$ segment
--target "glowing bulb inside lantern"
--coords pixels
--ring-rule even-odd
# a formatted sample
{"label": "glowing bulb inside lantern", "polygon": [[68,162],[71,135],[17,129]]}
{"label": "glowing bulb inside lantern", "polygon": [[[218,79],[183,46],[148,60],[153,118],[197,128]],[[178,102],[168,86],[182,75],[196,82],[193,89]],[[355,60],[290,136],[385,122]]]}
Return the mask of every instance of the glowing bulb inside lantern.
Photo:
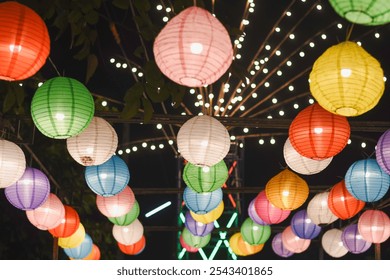
{"label": "glowing bulb inside lantern", "polygon": [[310,224],[312,222],[310,218],[306,218],[308,219],[305,219],[305,223]]}
{"label": "glowing bulb inside lantern", "polygon": [[191,53],[196,54],[201,54],[203,50],[203,45],[200,43],[192,43],[190,47],[191,51]]}
{"label": "glowing bulb inside lantern", "polygon": [[200,222],[196,222],[196,224],[200,227],[204,226],[204,224]]}
{"label": "glowing bulb inside lantern", "polygon": [[341,197],[340,198],[341,201],[345,201],[345,197],[343,196]]}
{"label": "glowing bulb inside lantern", "polygon": [[202,170],[204,173],[208,173],[210,170],[211,169],[207,166],[206,166],[202,168]]}
{"label": "glowing bulb inside lantern", "polygon": [[351,76],[352,70],[350,69],[341,69],[341,76],[347,78]]}
{"label": "glowing bulb inside lantern", "polygon": [[343,242],[341,241],[337,243],[339,244],[338,245],[341,247],[343,246]]}
{"label": "glowing bulb inside lantern", "polygon": [[102,173],[101,175],[100,173],[100,178],[102,179],[106,179],[107,178],[107,174],[106,173]]}
{"label": "glowing bulb inside lantern", "polygon": [[282,192],[282,195],[285,196],[289,196],[289,192],[290,191],[286,190]]}
{"label": "glowing bulb inside lantern", "polygon": [[206,147],[208,146],[208,141],[207,140],[203,140],[202,142],[201,140],[201,146]]}
{"label": "glowing bulb inside lantern", "polygon": [[326,206],[327,205],[327,201],[326,200],[322,200],[321,202],[321,206]]}
{"label": "glowing bulb inside lantern", "polygon": [[127,228],[123,228],[123,230],[125,233],[129,231],[129,229]]}
{"label": "glowing bulb inside lantern", "polygon": [[372,226],[371,229],[373,231],[377,231],[378,229],[378,227],[376,226]]}
{"label": "glowing bulb inside lantern", "polygon": [[86,153],[88,154],[92,154],[94,150],[93,147],[89,147],[86,149]]}
{"label": "glowing bulb inside lantern", "polygon": [[60,121],[64,120],[65,119],[65,115],[62,113],[56,113],[55,118]]}
{"label": "glowing bulb inside lantern", "polygon": [[314,129],[314,133],[317,134],[321,134],[323,132],[323,128],[317,127],[315,128]]}
{"label": "glowing bulb inside lantern", "polygon": [[9,44],[9,48],[10,52],[19,52],[20,54],[22,47],[21,45],[15,45],[11,44],[10,46]]}
{"label": "glowing bulb inside lantern", "polygon": [[259,230],[259,227],[258,226],[254,226],[251,228],[255,231]]}

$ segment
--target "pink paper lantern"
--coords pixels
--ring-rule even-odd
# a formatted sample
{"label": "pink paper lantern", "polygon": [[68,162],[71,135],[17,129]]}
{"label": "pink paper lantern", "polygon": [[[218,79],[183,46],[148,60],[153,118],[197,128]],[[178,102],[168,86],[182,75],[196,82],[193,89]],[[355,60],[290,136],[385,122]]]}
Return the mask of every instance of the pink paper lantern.
{"label": "pink paper lantern", "polygon": [[113,196],[107,197],[102,196],[98,195],[96,197],[96,202],[98,209],[101,213],[107,217],[118,217],[124,215],[130,211],[133,206],[135,202],[135,197],[133,192],[129,186],[126,186],[121,192]]}
{"label": "pink paper lantern", "polygon": [[198,252],[199,248],[193,247],[189,245],[186,243],[185,242],[182,235],[181,234],[179,240],[181,245],[185,250],[186,248],[186,251],[190,253],[194,253]]}
{"label": "pink paper lantern", "polygon": [[171,80],[179,84],[190,87],[199,87],[211,84],[218,80],[227,70],[231,65],[233,57],[233,50],[231,40],[228,33],[223,25],[211,13],[204,9],[194,6],[186,9],[171,19],[161,31],[156,38],[154,42],[153,50],[157,66]]}
{"label": "pink paper lantern", "polygon": [[144,231],[143,225],[141,223],[137,218],[134,222],[129,225],[125,226],[114,225],[112,231],[113,236],[116,241],[124,245],[129,245],[133,244],[137,242],[143,237]]}
{"label": "pink paper lantern", "polygon": [[390,236],[390,220],[387,214],[380,210],[367,210],[359,217],[358,224],[358,228],[359,232],[363,239],[369,242],[374,243],[382,243],[386,241]]}
{"label": "pink paper lantern", "polygon": [[254,203],[255,210],[257,214],[265,223],[269,225],[274,224],[278,224],[285,220],[289,215],[291,212],[291,210],[284,210],[279,208],[275,206],[268,200],[266,196],[265,191],[261,191],[257,196]]}
{"label": "pink paper lantern", "polygon": [[294,253],[299,253],[303,252],[310,246],[311,240],[309,239],[304,239],[300,238],[296,235],[294,233],[290,225],[283,230],[282,235],[282,241],[285,248],[290,251]]}

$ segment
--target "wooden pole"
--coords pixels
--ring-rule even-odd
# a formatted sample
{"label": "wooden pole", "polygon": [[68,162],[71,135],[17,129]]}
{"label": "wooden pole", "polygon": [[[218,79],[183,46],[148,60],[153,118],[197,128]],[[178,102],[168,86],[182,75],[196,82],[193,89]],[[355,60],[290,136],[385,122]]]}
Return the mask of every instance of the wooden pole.
{"label": "wooden pole", "polygon": [[58,239],[57,237],[53,237],[53,251],[52,256],[53,254],[53,260],[58,260]]}
{"label": "wooden pole", "polygon": [[381,248],[380,243],[376,243],[375,246],[375,260],[381,260]]}

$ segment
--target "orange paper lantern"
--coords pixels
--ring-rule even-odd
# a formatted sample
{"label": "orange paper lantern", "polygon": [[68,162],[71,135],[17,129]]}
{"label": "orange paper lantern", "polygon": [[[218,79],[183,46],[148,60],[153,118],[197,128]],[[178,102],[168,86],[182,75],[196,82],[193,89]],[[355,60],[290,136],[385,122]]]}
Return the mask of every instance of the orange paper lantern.
{"label": "orange paper lantern", "polygon": [[141,253],[144,249],[146,245],[146,240],[144,235],[143,235],[140,240],[135,243],[128,245],[123,244],[119,242],[117,242],[119,248],[122,253],[129,255],[137,255]]}
{"label": "orange paper lantern", "polygon": [[78,214],[76,210],[72,207],[67,205],[64,205],[65,211],[65,215],[58,226],[52,229],[49,229],[49,232],[55,237],[68,237],[75,233],[78,228],[80,223],[80,219]]}

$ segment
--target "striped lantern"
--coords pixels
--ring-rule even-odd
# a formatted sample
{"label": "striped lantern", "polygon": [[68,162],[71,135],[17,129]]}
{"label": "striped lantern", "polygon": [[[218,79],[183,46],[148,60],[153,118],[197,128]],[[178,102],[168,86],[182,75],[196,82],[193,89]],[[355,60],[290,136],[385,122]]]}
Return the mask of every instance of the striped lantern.
{"label": "striped lantern", "polygon": [[55,237],[68,237],[75,233],[78,228],[80,223],[80,219],[78,214],[76,210],[72,207],[67,205],[64,205],[65,214],[59,225],[54,228],[48,230]]}
{"label": "striped lantern", "polygon": [[58,245],[63,248],[74,248],[78,246],[82,243],[85,238],[86,233],[85,230],[85,229],[82,223],[79,223],[79,227],[77,229],[73,234],[68,237],[64,237],[58,238]]}
{"label": "striped lantern", "polygon": [[104,197],[99,195],[96,196],[96,204],[99,211],[108,218],[113,217],[118,217],[124,215],[130,211],[133,206],[135,202],[135,198],[134,194],[132,190],[129,186],[126,186],[121,192],[113,196],[108,197]]}
{"label": "striped lantern", "polygon": [[191,215],[190,211],[187,211],[185,217],[185,226],[193,235],[198,236],[204,236],[212,232],[214,228],[214,224],[213,222],[205,224],[196,221]]}
{"label": "striped lantern", "polygon": [[12,142],[4,139],[0,139],[0,188],[5,188],[15,183],[20,179],[25,171],[26,165],[26,159],[23,150],[19,146]]}
{"label": "striped lantern", "polygon": [[280,232],[275,235],[272,240],[272,248],[274,252],[275,253],[279,256],[285,258],[287,258],[293,255],[295,253],[291,251],[287,250],[283,244],[282,237],[282,233]]}
{"label": "striped lantern", "polygon": [[241,236],[244,241],[251,245],[255,245],[264,244],[269,238],[271,234],[271,227],[268,225],[262,225],[258,224],[248,217],[244,221],[241,226],[240,229]]}
{"label": "striped lantern", "polygon": [[276,224],[278,224],[284,221],[290,215],[291,211],[292,210],[284,210],[273,205],[267,198],[265,191],[261,191],[256,197],[255,199],[254,206],[257,214],[263,221],[269,225]]}
{"label": "striped lantern", "polygon": [[232,250],[236,255],[243,256],[247,256],[255,254],[260,252],[264,248],[264,244],[252,245],[245,241],[242,236],[240,232],[237,232],[230,237],[229,241],[229,245]]}
{"label": "striped lantern", "polygon": [[190,188],[186,187],[183,194],[183,199],[188,209],[197,214],[205,214],[213,210],[219,205],[223,198],[223,193],[221,188],[217,189],[212,192],[206,192],[198,193],[194,191]]}
{"label": "striped lantern", "polygon": [[190,212],[190,213],[194,220],[195,220],[204,224],[207,224],[213,222],[219,218],[222,214],[224,210],[224,204],[223,199],[218,206],[216,208],[205,214],[197,214],[191,211]]}
{"label": "striped lantern", "polygon": [[255,202],[256,198],[255,198],[253,199],[252,199],[248,207],[248,216],[256,223],[262,225],[266,225],[268,224],[264,222],[257,213],[255,207]]}
{"label": "striped lantern", "polygon": [[90,253],[91,254],[89,254],[85,257],[81,260],[100,260],[101,256],[101,253],[99,248],[96,244],[92,244],[92,249]]}
{"label": "striped lantern", "polygon": [[192,247],[185,243],[182,235],[180,235],[179,241],[181,245],[185,250],[186,248],[186,251],[190,253],[194,253],[198,252],[199,248]]}
{"label": "striped lantern", "polygon": [[290,224],[291,228],[295,235],[296,235],[300,238],[305,239],[313,239],[317,237],[321,232],[321,227],[314,223],[312,221],[308,216],[307,214],[307,210],[303,209],[295,213],[292,218]]}
{"label": "striped lantern", "polygon": [[310,245],[312,240],[308,239],[304,239],[300,238],[296,235],[295,234],[292,229],[291,226],[288,226],[283,230],[282,235],[282,241],[285,248],[294,253],[301,253],[305,251]]}
{"label": "striped lantern", "polygon": [[70,258],[75,259],[82,259],[86,257],[91,253],[93,246],[93,242],[91,237],[87,234],[85,234],[85,237],[81,244],[76,247],[72,248],[64,248],[64,251],[66,255]]}
{"label": "striped lantern", "polygon": [[139,241],[143,236],[144,232],[144,228],[140,221],[137,218],[134,222],[129,225],[125,226],[123,226],[113,225],[112,233],[115,240],[120,243],[124,245],[130,245],[135,243]]}
{"label": "striped lantern", "polygon": [[185,243],[192,247],[198,248],[202,248],[206,246],[210,242],[211,238],[211,234],[210,233],[204,236],[199,236],[193,235],[185,226],[181,234]]}
{"label": "striped lantern", "polygon": [[358,225],[356,224],[350,224],[344,228],[341,238],[343,242],[345,248],[350,252],[354,254],[358,254],[362,253],[366,251],[371,247],[372,243],[367,241],[363,239],[358,230]]}
{"label": "striped lantern", "polygon": [[384,211],[378,210],[367,210],[359,217],[358,224],[358,230],[364,240],[376,244],[385,242],[390,236],[390,220],[388,215]]}
{"label": "striped lantern", "polygon": [[144,235],[143,235],[140,240],[134,243],[129,245],[125,245],[118,242],[117,243],[118,247],[122,253],[129,255],[139,255],[145,249],[146,245],[146,240]]}
{"label": "striped lantern", "polygon": [[109,221],[116,225],[123,226],[130,225],[134,220],[138,218],[140,212],[140,208],[138,203],[136,199],[134,203],[134,204],[129,212],[121,216],[115,217],[108,217]]}
{"label": "striped lantern", "polygon": [[307,208],[307,215],[311,220],[314,223],[318,225],[323,224],[325,225],[330,224],[338,219],[339,218],[335,215],[333,213],[330,209],[328,205],[328,200],[329,192],[327,191],[325,192],[317,193],[309,202]]}
{"label": "striped lantern", "polygon": [[321,239],[321,244],[325,252],[329,255],[334,258],[340,258],[347,254],[349,250],[345,247],[341,238],[342,234],[342,230],[335,228],[329,230],[324,233]]}
{"label": "striped lantern", "polygon": [[376,153],[376,158],[377,162],[382,169],[388,174],[390,175],[390,129],[388,129],[381,135],[377,143],[376,148],[375,155]]}

